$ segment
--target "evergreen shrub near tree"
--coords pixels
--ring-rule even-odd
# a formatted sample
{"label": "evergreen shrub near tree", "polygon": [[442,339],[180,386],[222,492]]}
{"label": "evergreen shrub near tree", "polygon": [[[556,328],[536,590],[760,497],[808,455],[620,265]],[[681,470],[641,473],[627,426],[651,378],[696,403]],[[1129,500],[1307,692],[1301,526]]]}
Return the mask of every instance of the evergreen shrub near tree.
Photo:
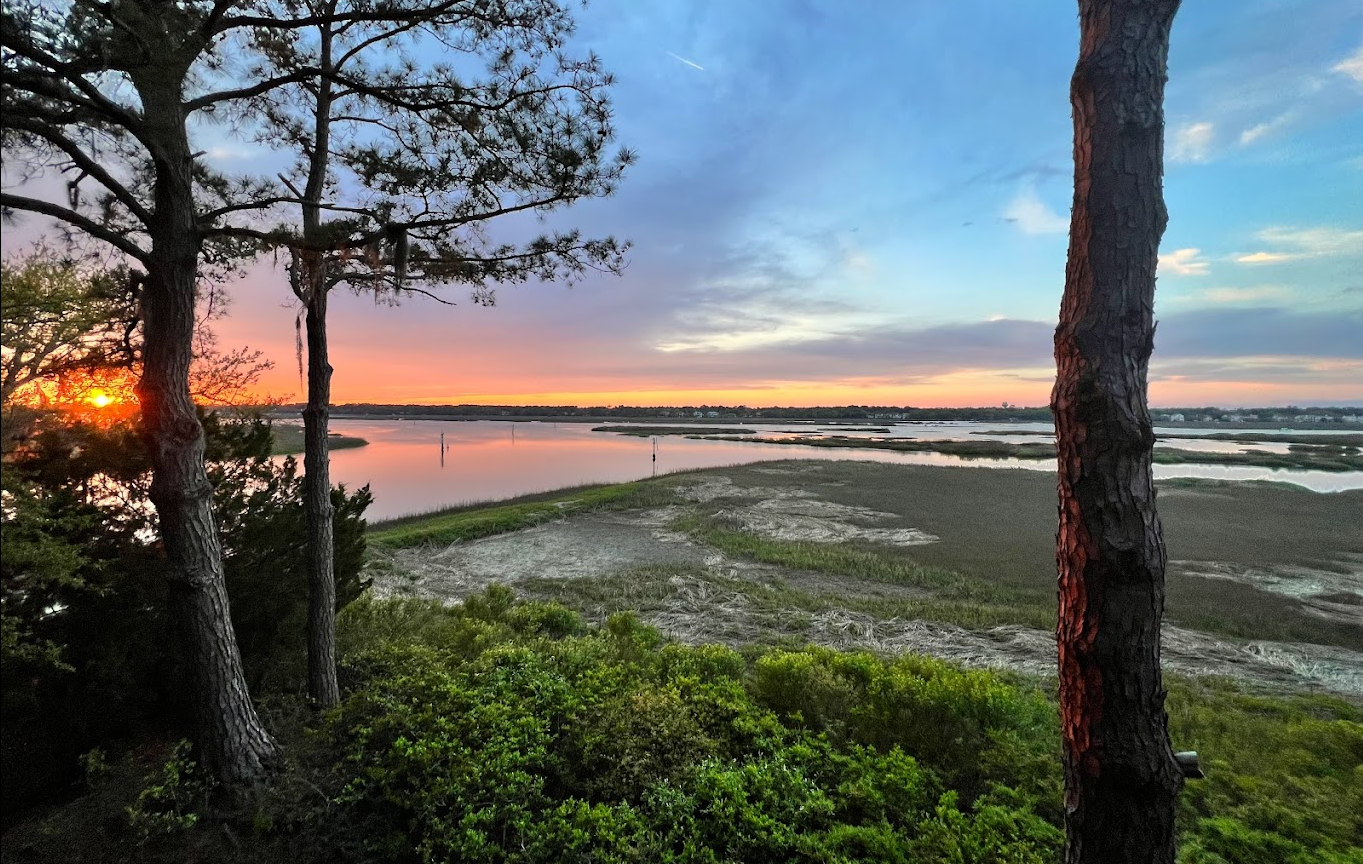
{"label": "evergreen shrub near tree", "polygon": [[[97,747],[117,753],[122,746],[162,735],[181,736],[191,728],[184,696],[184,667],[168,629],[163,563],[149,529],[154,515],[146,499],[148,461],[144,442],[132,425],[94,426],[48,415],[35,434],[5,460],[1,474],[6,495],[0,561],[0,589],[4,619],[0,747],[5,823],[65,790],[79,777],[79,755]],[[223,523],[224,563],[236,634],[252,691],[290,692],[302,685],[303,629],[307,591],[300,482],[294,460],[271,461],[269,425],[260,420],[232,421],[205,414],[208,473]],[[348,603],[364,590],[359,574],[364,550],[364,510],[372,499],[366,489],[332,491],[336,515],[338,602]]]}

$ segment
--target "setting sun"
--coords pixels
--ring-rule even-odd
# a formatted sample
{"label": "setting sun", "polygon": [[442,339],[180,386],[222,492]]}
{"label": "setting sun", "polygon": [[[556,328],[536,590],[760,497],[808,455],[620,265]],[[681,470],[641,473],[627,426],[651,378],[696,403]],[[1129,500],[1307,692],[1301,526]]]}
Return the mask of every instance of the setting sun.
{"label": "setting sun", "polygon": [[97,408],[104,408],[116,401],[112,396],[101,390],[96,390],[86,399],[90,404]]}

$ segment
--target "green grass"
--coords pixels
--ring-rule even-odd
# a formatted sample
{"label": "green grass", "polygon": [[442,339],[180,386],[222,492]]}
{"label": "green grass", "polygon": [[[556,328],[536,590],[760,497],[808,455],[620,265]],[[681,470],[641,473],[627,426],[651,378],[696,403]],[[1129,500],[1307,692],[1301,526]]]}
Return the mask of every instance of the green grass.
{"label": "green grass", "polygon": [[[303,453],[305,447],[303,427],[294,424],[276,423],[271,426],[272,438],[272,455],[291,455]],[[331,433],[328,437],[329,450],[356,448],[368,445],[368,441],[362,438]]]}
{"label": "green grass", "polygon": [[[1166,676],[1170,737],[1175,748],[1199,751],[1206,779],[1187,783],[1179,799],[1179,822],[1185,855],[1194,861],[1262,861],[1359,862],[1363,834],[1363,709],[1342,699],[1323,696],[1267,696],[1248,693],[1223,680]],[[1213,852],[1221,857],[1191,857],[1191,848]],[[1315,857],[1323,850],[1336,850],[1337,857]]]}
{"label": "green grass", "polygon": [[662,506],[676,500],[670,486],[656,481],[640,481],[631,483],[587,486],[526,496],[498,505],[474,504],[372,524],[367,536],[371,544],[389,549],[465,541],[518,530],[569,514],[608,509],[618,510]]}

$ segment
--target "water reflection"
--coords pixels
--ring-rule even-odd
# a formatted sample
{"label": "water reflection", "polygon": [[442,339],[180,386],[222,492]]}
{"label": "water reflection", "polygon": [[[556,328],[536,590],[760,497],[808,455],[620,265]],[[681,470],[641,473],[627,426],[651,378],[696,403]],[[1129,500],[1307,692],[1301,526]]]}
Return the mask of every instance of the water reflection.
{"label": "water reflection", "polygon": [[[785,459],[851,459],[891,463],[1054,471],[1051,460],[968,459],[942,454],[840,449],[688,439],[676,436],[640,437],[591,432],[592,423],[333,420],[332,431],[367,439],[367,447],[334,451],[331,460],[332,481],[353,488],[369,483],[376,497],[368,517],[380,519],[464,503],[499,499],[580,484],[632,480],[681,470]],[[1156,477],[1202,477],[1230,480],[1286,480],[1323,492],[1363,487],[1363,472],[1292,471],[1233,466],[1156,465]],[[987,439],[970,431],[992,431],[975,424],[897,424],[889,437]],[[797,424],[784,423],[758,426],[758,434],[797,429]],[[1046,430],[1045,424],[1017,424],[1017,431]],[[1038,441],[1037,436],[996,436]],[[833,428],[824,423],[809,429]]]}

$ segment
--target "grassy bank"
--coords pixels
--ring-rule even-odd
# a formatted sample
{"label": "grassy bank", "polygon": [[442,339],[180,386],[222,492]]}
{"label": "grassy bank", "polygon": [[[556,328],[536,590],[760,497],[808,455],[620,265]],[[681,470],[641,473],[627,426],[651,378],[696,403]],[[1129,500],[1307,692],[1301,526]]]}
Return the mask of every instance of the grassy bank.
{"label": "grassy bank", "polygon": [[[288,455],[301,454],[304,450],[304,432],[302,426],[284,423],[273,423],[271,429],[273,439],[271,455]],[[328,436],[329,449],[336,450],[366,446],[369,442],[362,438],[333,433]]]}
{"label": "grassy bank", "polygon": [[653,482],[641,482],[586,486],[522,496],[507,502],[492,504],[472,504],[375,523],[367,534],[370,543],[382,548],[396,549],[433,544],[445,544],[476,539],[526,528],[554,518],[605,509],[632,509],[670,503],[674,498],[669,487]]}
{"label": "grassy bank", "polygon": [[[784,438],[717,436],[719,440],[832,448],[889,450],[899,452],[933,452],[965,458],[1008,458],[1032,460],[1047,460],[1056,458],[1055,444],[1040,442],[1013,443],[998,441],[953,441],[896,439],[874,440],[841,436]],[[1154,448],[1153,459],[1156,464],[1197,464],[1260,467],[1274,469],[1318,470],[1334,472],[1363,471],[1363,457],[1356,449],[1337,446],[1302,446],[1286,454],[1252,451],[1237,453],[1220,453],[1161,447]]]}

